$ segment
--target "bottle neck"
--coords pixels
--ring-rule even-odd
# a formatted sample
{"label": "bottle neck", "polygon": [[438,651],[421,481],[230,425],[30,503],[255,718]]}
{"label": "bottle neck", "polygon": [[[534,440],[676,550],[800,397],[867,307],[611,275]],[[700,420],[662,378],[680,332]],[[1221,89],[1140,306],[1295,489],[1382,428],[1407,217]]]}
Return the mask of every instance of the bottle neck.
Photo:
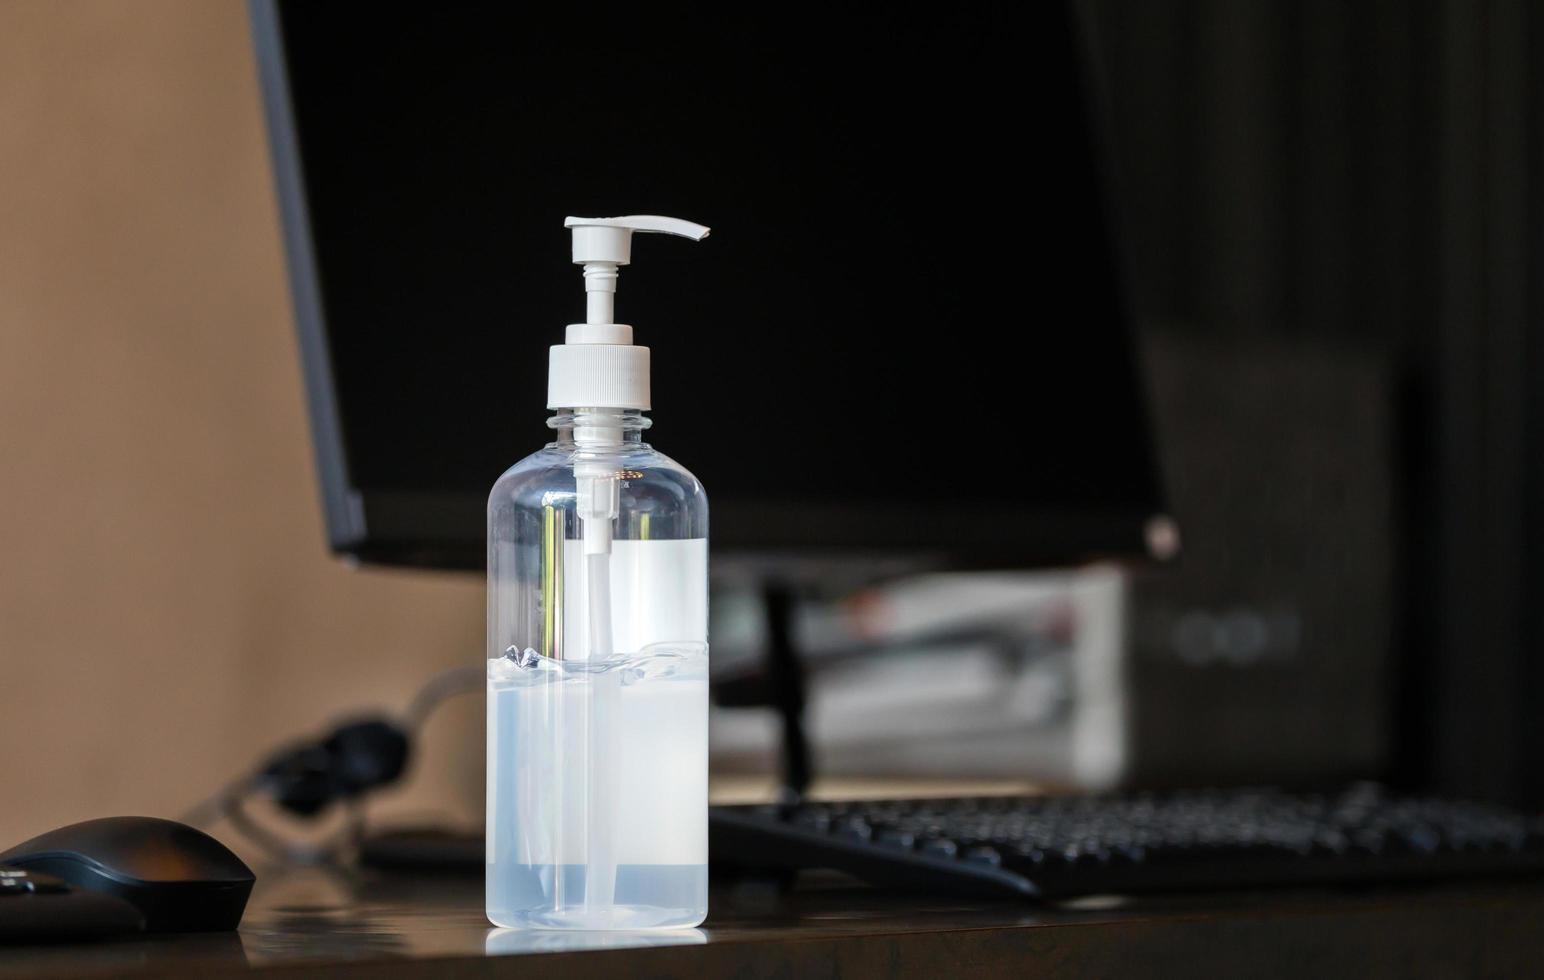
{"label": "bottle neck", "polygon": [[652,425],[652,421],[644,416],[641,410],[598,408],[559,408],[547,422],[548,427],[555,431],[557,445],[606,448],[615,447],[642,446],[642,432]]}

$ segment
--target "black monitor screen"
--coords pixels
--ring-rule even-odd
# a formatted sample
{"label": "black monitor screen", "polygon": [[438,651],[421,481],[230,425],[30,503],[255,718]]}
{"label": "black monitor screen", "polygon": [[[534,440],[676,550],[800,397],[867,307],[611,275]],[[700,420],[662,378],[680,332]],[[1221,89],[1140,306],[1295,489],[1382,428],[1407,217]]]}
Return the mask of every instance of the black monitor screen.
{"label": "black monitor screen", "polygon": [[483,501],[498,473],[546,441],[546,349],[585,314],[581,271],[571,263],[565,215],[673,214],[714,228],[704,243],[640,235],[620,282],[616,313],[653,352],[653,444],[697,473],[712,500],[714,549],[936,552],[966,562],[1038,563],[1141,548],[1141,526],[1161,507],[1105,199],[1106,177],[1075,20],[1060,5],[975,3],[797,11],[772,5],[718,4],[675,15],[651,4],[532,11],[524,5],[256,4],[254,12],[333,547],[371,560],[474,567],[482,563]]}

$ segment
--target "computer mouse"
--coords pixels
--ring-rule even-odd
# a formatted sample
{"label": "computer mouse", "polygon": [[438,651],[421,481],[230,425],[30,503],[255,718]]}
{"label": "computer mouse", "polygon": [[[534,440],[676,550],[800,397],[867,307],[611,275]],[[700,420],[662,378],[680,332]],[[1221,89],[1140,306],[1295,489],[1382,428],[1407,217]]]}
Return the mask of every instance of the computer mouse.
{"label": "computer mouse", "polygon": [[256,877],[249,868],[224,845],[198,829],[171,820],[149,817],[112,817],[85,821],[47,832],[0,854],[0,864],[51,874],[78,888],[104,893],[123,899],[143,913],[146,932],[214,931],[234,929],[239,923]]}

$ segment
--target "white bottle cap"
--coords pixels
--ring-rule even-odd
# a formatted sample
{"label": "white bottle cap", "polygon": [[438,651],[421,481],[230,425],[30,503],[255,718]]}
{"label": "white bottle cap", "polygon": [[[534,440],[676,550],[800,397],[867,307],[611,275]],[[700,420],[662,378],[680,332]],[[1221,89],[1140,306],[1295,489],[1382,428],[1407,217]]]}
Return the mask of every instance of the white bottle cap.
{"label": "white bottle cap", "polygon": [[612,218],[567,218],[564,225],[572,230],[573,263],[583,265],[587,300],[586,323],[568,325],[564,344],[550,347],[548,408],[598,408],[647,410],[650,406],[649,348],[632,345],[633,327],[612,322],[619,267],[629,264],[633,232],[653,232],[671,234],[699,241],[708,236],[708,227],[678,219],[647,214]]}

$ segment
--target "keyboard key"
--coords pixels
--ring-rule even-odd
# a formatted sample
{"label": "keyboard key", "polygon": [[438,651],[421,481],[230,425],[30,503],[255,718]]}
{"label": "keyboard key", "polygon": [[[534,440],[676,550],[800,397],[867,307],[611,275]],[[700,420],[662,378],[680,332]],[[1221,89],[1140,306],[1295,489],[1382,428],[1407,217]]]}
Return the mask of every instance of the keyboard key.
{"label": "keyboard key", "polygon": [[924,841],[919,848],[920,852],[930,857],[941,858],[954,858],[958,853],[958,845],[952,840],[945,838],[935,838]]}
{"label": "keyboard key", "polygon": [[883,846],[907,850],[911,850],[915,845],[915,836],[911,833],[899,830],[887,829],[879,833],[876,838],[877,842]]}
{"label": "keyboard key", "polygon": [[793,815],[789,822],[796,826],[806,829],[824,833],[830,829],[831,823],[829,816],[823,811],[799,811]]}
{"label": "keyboard key", "polygon": [[832,832],[836,835],[844,838],[861,841],[868,841],[873,835],[872,827],[866,820],[858,816],[848,816],[840,819],[833,825]]}

